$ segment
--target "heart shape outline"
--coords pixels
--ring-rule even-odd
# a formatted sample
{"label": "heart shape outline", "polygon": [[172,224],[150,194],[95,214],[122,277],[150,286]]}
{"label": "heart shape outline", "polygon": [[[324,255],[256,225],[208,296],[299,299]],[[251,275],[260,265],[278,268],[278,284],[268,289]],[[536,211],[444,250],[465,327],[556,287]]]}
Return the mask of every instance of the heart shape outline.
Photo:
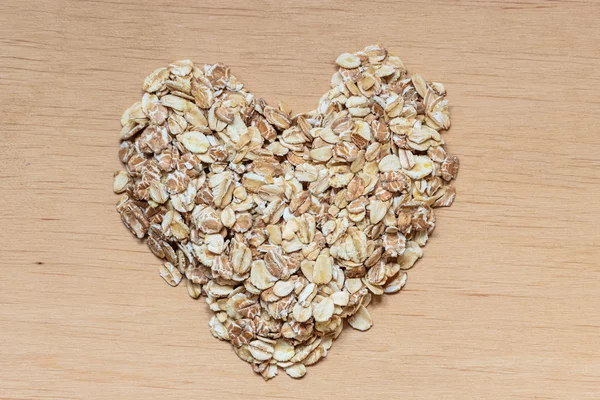
{"label": "heart shape outline", "polygon": [[226,66],[219,63],[201,68],[185,59],[154,71],[144,80],[144,97],[123,113],[119,157],[127,169],[115,173],[114,192],[124,193],[117,206],[123,222],[139,239],[145,238],[151,251],[165,261],[159,274],[173,287],[185,279],[192,298],[205,294],[213,315],[209,323],[213,336],[232,342],[236,354],[267,380],[277,375],[279,366],[294,378],[305,376],[306,368],[325,356],[342,329],[345,318],[354,329],[367,330],[373,324],[367,308],[372,296],[398,292],[406,282],[406,272],[419,258],[435,223],[433,207],[452,205],[456,192],[450,182],[457,176],[458,159],[447,154],[439,131],[450,128],[449,113],[443,84],[425,81],[418,73],[409,76],[401,60],[376,44],[356,53],[344,53],[337,58],[338,71],[331,78],[331,89],[322,96],[315,110],[293,116],[284,102],[273,108],[247,91]]}

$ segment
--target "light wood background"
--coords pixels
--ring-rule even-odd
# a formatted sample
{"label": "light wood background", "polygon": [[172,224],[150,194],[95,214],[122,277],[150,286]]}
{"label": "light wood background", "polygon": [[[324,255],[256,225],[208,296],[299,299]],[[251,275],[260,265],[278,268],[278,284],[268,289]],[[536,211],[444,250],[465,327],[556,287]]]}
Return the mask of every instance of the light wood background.
{"label": "light wood background", "polygon": [[[274,2],[124,1],[5,1],[0,1],[0,202],[0,399],[368,399],[596,399],[600,397],[600,128],[600,3],[594,0],[568,1],[559,0],[351,2],[347,1]],[[450,151],[461,158],[455,206],[439,212],[437,230],[403,291],[370,307],[376,325],[365,334],[347,329],[327,356],[299,382],[284,375],[266,383],[232,352],[229,346],[212,338],[207,328],[208,312],[204,301],[191,301],[184,287],[170,288],[158,277],[158,260],[123,227],[114,207],[118,197],[111,192],[113,171],[119,169],[117,154],[120,114],[141,96],[141,82],[149,72],[175,59],[190,58],[198,62],[226,62],[251,91],[271,102],[283,99],[295,110],[311,110],[327,87],[336,55],[379,41],[402,58],[409,69],[447,85],[454,126],[446,137]]]}

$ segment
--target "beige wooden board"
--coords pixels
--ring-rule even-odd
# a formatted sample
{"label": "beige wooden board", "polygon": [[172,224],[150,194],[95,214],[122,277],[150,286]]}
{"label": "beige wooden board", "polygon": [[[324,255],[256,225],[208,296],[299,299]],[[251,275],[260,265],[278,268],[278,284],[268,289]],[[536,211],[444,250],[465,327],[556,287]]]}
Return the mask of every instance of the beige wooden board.
{"label": "beige wooden board", "polygon": [[[0,259],[0,399],[367,399],[594,399],[600,395],[600,136],[598,120],[600,105],[600,3],[594,0],[568,1],[559,0],[351,2],[343,1],[280,2],[118,1],[0,1],[0,183],[2,255]],[[116,156],[121,111],[140,98],[142,80],[150,71],[178,58],[227,63],[250,90],[272,103],[284,99],[295,111],[312,109],[327,87],[336,55],[378,42],[400,55],[409,69],[447,85],[454,126],[446,137],[451,152],[461,157],[457,200],[452,208],[440,211],[436,231],[402,292],[371,305],[375,326],[366,334],[346,329],[325,360],[310,369],[305,379],[296,382],[284,375],[266,384],[223,343],[210,336],[206,303],[189,299],[184,286],[172,289],[158,276],[158,260],[123,227],[114,207],[117,196],[111,193],[113,171],[120,167]]]}

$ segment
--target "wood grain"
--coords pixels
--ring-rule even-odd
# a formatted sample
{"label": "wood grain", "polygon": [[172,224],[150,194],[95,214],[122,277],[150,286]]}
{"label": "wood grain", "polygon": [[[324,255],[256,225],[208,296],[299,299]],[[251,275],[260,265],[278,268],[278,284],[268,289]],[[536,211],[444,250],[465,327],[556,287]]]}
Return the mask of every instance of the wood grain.
{"label": "wood grain", "polygon": [[[597,123],[600,104],[600,3],[593,0],[569,1],[560,0],[352,2],[346,1],[213,2],[143,1],[2,1],[0,5],[1,222],[0,299],[0,399],[136,399],[222,398],[233,399],[399,399],[594,399],[600,393],[600,253],[600,136]],[[436,232],[402,294],[389,296],[371,308],[376,325],[367,333],[346,330],[325,360],[299,382],[284,376],[265,384],[226,345],[212,338],[207,327],[208,314],[205,302],[190,300],[183,286],[172,290],[158,276],[156,258],[123,227],[113,205],[118,198],[111,193],[112,172],[120,167],[116,156],[121,112],[140,97],[142,79],[154,69],[176,59],[190,58],[199,62],[226,62],[249,89],[271,102],[283,99],[295,110],[311,110],[327,86],[336,55],[379,41],[401,57],[409,69],[447,85],[454,124],[447,138],[451,152],[462,159],[455,206],[439,212]]]}

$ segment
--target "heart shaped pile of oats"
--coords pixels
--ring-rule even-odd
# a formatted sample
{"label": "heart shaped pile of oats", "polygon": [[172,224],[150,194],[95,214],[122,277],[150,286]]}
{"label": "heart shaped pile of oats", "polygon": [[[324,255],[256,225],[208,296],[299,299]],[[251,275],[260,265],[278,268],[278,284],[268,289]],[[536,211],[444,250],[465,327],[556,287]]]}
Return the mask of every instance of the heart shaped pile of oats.
{"label": "heart shaped pile of oats", "polygon": [[304,376],[307,366],[326,356],[333,342],[340,335],[345,318],[351,327],[363,331],[373,326],[367,307],[373,295],[398,292],[406,283],[406,271],[423,255],[422,250],[434,228],[434,208],[452,205],[456,190],[449,184],[457,175],[458,159],[447,154],[440,132],[451,127],[444,86],[407,72],[402,61],[379,46],[368,46],[361,52],[341,54],[336,61],[339,68],[331,78],[331,89],[323,95],[314,111],[293,115],[284,102],[273,108],[247,91],[224,64],[196,65],[187,59],[153,71],[143,82],[144,96],[123,114],[119,156],[127,169],[115,174],[114,191],[123,194],[116,207],[125,225],[161,259],[160,275],[173,287],[185,279],[191,298],[204,296],[214,314],[209,323],[213,336],[231,342],[236,354],[267,380],[277,375],[279,366],[295,379]]}

